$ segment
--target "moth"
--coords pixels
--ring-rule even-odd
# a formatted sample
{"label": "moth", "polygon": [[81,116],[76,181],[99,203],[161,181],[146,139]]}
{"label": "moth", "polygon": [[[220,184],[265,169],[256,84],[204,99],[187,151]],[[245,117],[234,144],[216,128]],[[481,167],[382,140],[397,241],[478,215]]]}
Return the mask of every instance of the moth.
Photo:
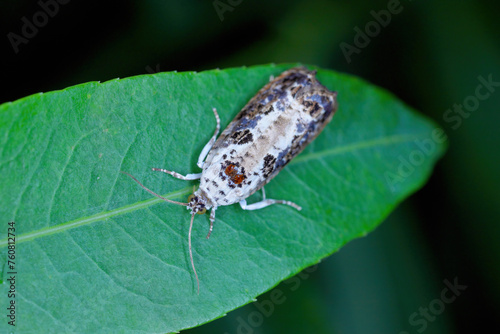
{"label": "moth", "polygon": [[[216,120],[216,131],[199,155],[197,166],[202,169],[201,173],[183,175],[176,172],[160,168],[152,168],[152,170],[166,173],[183,180],[200,180],[199,188],[189,197],[187,204],[166,199],[146,187],[130,174],[122,172],[132,178],[142,187],[153,195],[171,203],[186,206],[191,215],[188,237],[190,259],[199,290],[199,281],[193,260],[191,244],[191,233],[195,214],[202,214],[210,209],[210,225],[207,240],[212,232],[217,207],[239,203],[243,210],[258,210],[274,204],[284,204],[301,211],[300,206],[290,201],[266,198],[264,187],[270,181],[322,131],[332,118],[337,108],[337,93],[329,90],[316,79],[316,72],[303,67],[297,67],[286,71],[266,84],[243,108],[217,139],[220,128],[220,119],[215,108],[213,110]],[[248,205],[246,199],[261,188],[263,193],[263,200]]]}

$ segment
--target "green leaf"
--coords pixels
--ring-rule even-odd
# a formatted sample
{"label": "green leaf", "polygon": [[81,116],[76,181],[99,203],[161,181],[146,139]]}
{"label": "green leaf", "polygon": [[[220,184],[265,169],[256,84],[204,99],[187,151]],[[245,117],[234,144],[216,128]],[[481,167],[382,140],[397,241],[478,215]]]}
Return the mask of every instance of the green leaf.
{"label": "green leaf", "polygon": [[[12,270],[16,272],[16,330],[22,332],[77,332],[90,333],[121,332],[171,332],[205,323],[251,301],[283,280],[334,252],[347,242],[373,230],[400,201],[423,185],[445,146],[442,131],[388,93],[352,76],[319,69],[318,78],[327,87],[338,92],[339,110],[322,134],[265,188],[269,198],[293,200],[304,208],[299,212],[290,207],[277,205],[256,211],[244,211],[237,205],[219,208],[211,239],[205,239],[209,224],[207,216],[196,216],[193,232],[193,254],[200,280],[200,292],[198,296],[188,253],[187,238],[189,214],[184,207],[163,202],[147,193],[119,170],[131,173],[151,189],[169,198],[184,201],[197,183],[178,180],[162,173],[152,172],[150,167],[163,167],[183,173],[199,172],[196,163],[200,151],[213,132],[216,123],[210,108],[217,107],[224,127],[267,80],[293,65],[268,65],[195,73],[161,73],[100,83],[92,82],[45,94],[38,94],[0,106],[0,140],[1,216],[0,249],[2,257],[2,280],[6,282]],[[6,260],[8,251],[7,224],[10,220],[16,222],[15,270],[8,269]],[[3,283],[0,293],[4,301],[10,286]],[[260,193],[249,198],[250,203],[259,199]],[[5,319],[0,328],[7,326]]]}

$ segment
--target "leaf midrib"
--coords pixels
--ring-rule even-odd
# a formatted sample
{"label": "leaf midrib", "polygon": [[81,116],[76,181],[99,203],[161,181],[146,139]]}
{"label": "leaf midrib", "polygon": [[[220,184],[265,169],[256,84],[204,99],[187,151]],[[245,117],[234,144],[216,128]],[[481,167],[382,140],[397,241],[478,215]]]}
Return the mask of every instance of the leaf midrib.
{"label": "leaf midrib", "polygon": [[[90,216],[81,218],[67,222],[22,234],[16,237],[16,244],[59,233],[64,231],[93,223],[123,214],[146,208],[155,204],[162,202],[163,200],[159,198],[152,198],[147,200],[128,205],[108,211],[103,212]],[[298,156],[290,164],[295,164],[330,156],[359,150],[372,147],[391,145],[409,141],[425,137],[425,133],[417,135],[413,134],[399,134],[390,136],[375,138],[340,146],[330,149]],[[169,199],[174,199],[192,192],[192,187],[187,187],[161,196]],[[8,238],[0,240],[0,248],[8,246]]]}

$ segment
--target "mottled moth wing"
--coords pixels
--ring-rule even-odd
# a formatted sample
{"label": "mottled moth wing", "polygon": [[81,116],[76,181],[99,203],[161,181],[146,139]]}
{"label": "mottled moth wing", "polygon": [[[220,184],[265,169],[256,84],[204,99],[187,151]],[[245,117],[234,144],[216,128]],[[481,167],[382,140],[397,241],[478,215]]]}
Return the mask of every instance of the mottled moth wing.
{"label": "mottled moth wing", "polygon": [[253,97],[222,133],[214,145],[206,160],[210,166],[220,168],[221,174],[231,165],[236,166],[244,181],[237,185],[246,189],[245,196],[249,196],[271,180],[283,167],[306,147],[323,129],[331,119],[337,107],[335,92],[331,92],[318,81],[315,76],[316,72],[308,70],[304,67],[290,69],[284,72],[266,85]]}

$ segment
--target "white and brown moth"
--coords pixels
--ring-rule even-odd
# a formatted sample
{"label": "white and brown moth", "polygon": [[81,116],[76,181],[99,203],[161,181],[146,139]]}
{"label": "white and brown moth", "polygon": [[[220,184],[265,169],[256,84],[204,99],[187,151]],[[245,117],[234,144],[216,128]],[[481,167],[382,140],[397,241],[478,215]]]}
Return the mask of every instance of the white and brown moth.
{"label": "white and brown moth", "polygon": [[[210,218],[210,227],[207,239],[212,231],[216,209],[220,206],[225,206],[237,203],[245,210],[261,209],[273,204],[285,204],[301,210],[300,206],[290,201],[265,198],[264,186],[272,179],[319,134],[332,118],[337,108],[336,92],[330,91],[315,78],[316,72],[302,67],[287,70],[264,86],[247,104],[217,139],[220,126],[220,120],[215,107],[213,111],[217,122],[215,133],[200,154],[197,165],[203,169],[201,173],[184,175],[160,168],[153,168],[154,171],[161,171],[183,180],[200,180],[199,188],[190,196],[187,204],[166,199],[147,188],[131,175],[125,172],[150,193],[171,203],[187,206],[191,216],[188,239],[191,264],[196,277],[199,293],[199,282],[193,260],[191,246],[191,233],[195,214],[201,214],[211,209]],[[260,189],[263,191],[263,200],[252,204],[247,204],[246,199]]]}

